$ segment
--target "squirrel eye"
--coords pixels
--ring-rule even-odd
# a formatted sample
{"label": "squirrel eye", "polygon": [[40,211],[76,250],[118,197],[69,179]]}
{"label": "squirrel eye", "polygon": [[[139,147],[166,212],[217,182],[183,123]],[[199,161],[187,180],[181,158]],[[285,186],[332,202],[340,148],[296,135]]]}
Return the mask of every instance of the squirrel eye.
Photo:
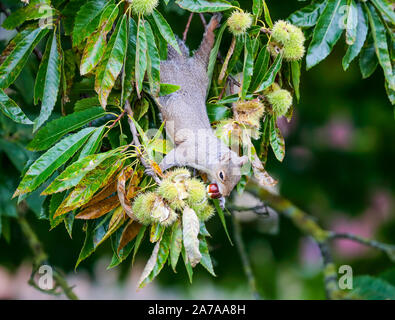
{"label": "squirrel eye", "polygon": [[222,180],[224,180],[224,176],[222,171],[220,171],[219,174],[219,178]]}

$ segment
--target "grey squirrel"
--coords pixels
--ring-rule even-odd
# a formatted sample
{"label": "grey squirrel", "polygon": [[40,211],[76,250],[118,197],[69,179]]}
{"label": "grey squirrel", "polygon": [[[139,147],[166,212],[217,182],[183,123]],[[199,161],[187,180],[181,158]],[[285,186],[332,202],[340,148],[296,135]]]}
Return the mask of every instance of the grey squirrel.
{"label": "grey squirrel", "polygon": [[180,86],[179,90],[171,94],[159,98],[160,109],[166,128],[167,135],[171,138],[175,146],[164,158],[160,164],[161,170],[164,171],[175,166],[186,166],[194,168],[206,174],[211,183],[216,183],[222,196],[228,196],[240,179],[241,175],[241,168],[248,160],[247,156],[240,157],[237,153],[231,150],[215,136],[207,114],[206,99],[209,81],[207,70],[211,50],[215,40],[214,31],[219,24],[221,18],[221,14],[215,14],[208,24],[200,46],[193,56],[189,57],[189,50],[182,41],[178,42],[183,55],[181,55],[169,45],[168,59],[160,64],[160,77],[161,83],[167,83]]}

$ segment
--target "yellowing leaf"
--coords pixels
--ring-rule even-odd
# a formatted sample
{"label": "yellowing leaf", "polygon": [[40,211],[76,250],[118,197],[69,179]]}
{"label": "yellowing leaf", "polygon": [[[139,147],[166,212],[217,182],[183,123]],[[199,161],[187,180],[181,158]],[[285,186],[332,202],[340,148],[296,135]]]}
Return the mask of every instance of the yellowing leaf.
{"label": "yellowing leaf", "polygon": [[200,228],[199,221],[194,210],[188,207],[185,207],[182,217],[183,235],[183,241],[186,252],[187,259],[191,264],[192,268],[201,261],[202,256],[199,250],[199,243],[198,236]]}

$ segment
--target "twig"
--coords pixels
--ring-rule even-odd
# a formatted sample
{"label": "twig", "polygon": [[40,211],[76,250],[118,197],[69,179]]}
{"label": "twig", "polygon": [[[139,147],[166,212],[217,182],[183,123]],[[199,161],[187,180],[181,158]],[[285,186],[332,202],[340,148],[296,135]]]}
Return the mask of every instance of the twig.
{"label": "twig", "polygon": [[63,275],[61,275],[54,267],[53,276],[55,283],[54,289],[48,290],[43,290],[35,283],[33,278],[36,272],[41,265],[45,264],[48,258],[44,250],[42,245],[37,236],[22,213],[18,213],[18,222],[24,235],[26,238],[30,247],[33,252],[33,271],[30,279],[29,284],[36,288],[45,293],[58,295],[60,292],[56,292],[56,288],[60,287],[65,295],[72,300],[78,300],[78,298],[75,294],[72,289],[68,284]]}
{"label": "twig", "polygon": [[128,119],[130,130],[132,134],[133,138],[133,142],[135,146],[136,146],[139,153],[139,157],[142,165],[144,166],[146,170],[146,174],[152,177],[157,184],[160,184],[161,182],[160,178],[157,175],[151,166],[145,160],[141,151],[142,146],[139,139],[137,129],[132,119],[133,119],[133,112],[131,108],[130,104],[128,100],[126,100],[125,103],[125,109],[124,109],[128,115]]}
{"label": "twig", "polygon": [[199,16],[205,29],[207,28],[207,23],[205,19],[203,14],[201,13],[199,13]]}
{"label": "twig", "polygon": [[[43,56],[40,50],[36,48],[34,48],[33,51],[39,61],[41,61]],[[0,3],[0,12],[3,12],[7,18],[10,14],[4,6],[3,3]],[[20,28],[16,27],[15,29],[19,32],[20,32]]]}
{"label": "twig", "polygon": [[193,11],[189,16],[185,29],[183,33],[183,41],[185,42],[187,38],[187,34],[189,30],[190,25],[194,14]]}
{"label": "twig", "polygon": [[241,259],[244,271],[248,280],[248,283],[252,294],[254,298],[258,300],[261,299],[259,292],[257,291],[256,282],[246,250],[244,244],[242,237],[242,233],[240,224],[238,220],[233,215],[233,227],[235,240]]}

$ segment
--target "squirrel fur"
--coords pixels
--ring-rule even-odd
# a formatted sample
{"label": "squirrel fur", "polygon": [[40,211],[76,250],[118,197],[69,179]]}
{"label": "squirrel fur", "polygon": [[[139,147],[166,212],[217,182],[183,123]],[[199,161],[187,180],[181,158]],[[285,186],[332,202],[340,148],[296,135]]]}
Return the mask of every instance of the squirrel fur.
{"label": "squirrel fur", "polygon": [[183,42],[179,40],[179,45],[182,55],[169,46],[168,59],[161,62],[160,69],[161,83],[167,83],[180,86],[179,90],[171,94],[159,98],[160,109],[166,128],[166,132],[173,142],[175,147],[164,158],[160,164],[162,172],[174,166],[186,166],[194,168],[202,172],[206,173],[211,183],[217,183],[221,196],[228,196],[240,179],[241,175],[241,168],[248,160],[247,156],[240,157],[237,153],[231,150],[215,136],[207,114],[206,99],[209,82],[207,70],[211,50],[214,44],[215,38],[214,31],[220,23],[221,14],[215,14],[208,24],[200,46],[193,56],[189,57],[189,50]]}

